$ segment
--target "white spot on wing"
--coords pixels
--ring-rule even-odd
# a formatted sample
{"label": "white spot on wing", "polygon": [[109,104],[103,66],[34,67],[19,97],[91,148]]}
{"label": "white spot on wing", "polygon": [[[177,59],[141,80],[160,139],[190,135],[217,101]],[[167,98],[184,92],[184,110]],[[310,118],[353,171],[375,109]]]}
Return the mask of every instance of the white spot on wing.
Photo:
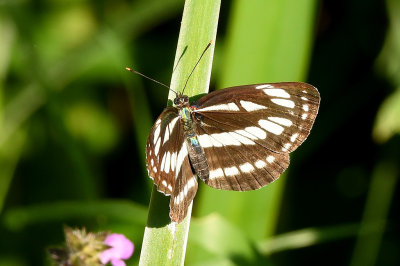
{"label": "white spot on wing", "polygon": [[201,135],[199,135],[198,138],[200,144],[203,148],[216,147],[222,147],[222,144],[214,139],[209,136],[211,135],[205,134]]}
{"label": "white spot on wing", "polygon": [[255,166],[260,169],[260,168],[264,168],[266,165],[266,163],[264,161],[260,160],[259,160],[255,162]]}
{"label": "white spot on wing", "polygon": [[277,117],[268,117],[268,119],[272,121],[281,125],[289,127],[293,124],[291,120],[285,118]]}
{"label": "white spot on wing", "polygon": [[228,133],[241,143],[247,145],[255,145],[255,142],[254,142],[248,138],[241,135],[235,132],[228,132]]}
{"label": "white spot on wing", "polygon": [[177,155],[177,153],[175,152],[171,154],[171,170],[173,171],[175,170]]}
{"label": "white spot on wing", "polygon": [[299,134],[297,133],[296,133],[292,135],[290,139],[291,142],[294,142],[297,138]]}
{"label": "white spot on wing", "polygon": [[309,110],[309,106],[306,104],[305,103],[302,107],[304,111],[308,112]]}
{"label": "white spot on wing", "polygon": [[309,101],[307,100],[309,99],[303,96],[300,98],[305,101]]}
{"label": "white spot on wing", "polygon": [[236,133],[243,136],[253,140],[258,139],[258,137],[244,130],[236,130],[235,133]]}
{"label": "white spot on wing", "polygon": [[180,117],[176,117],[172,120],[171,121],[168,126],[169,126],[170,131],[171,135],[174,129],[175,129],[175,125],[179,118]]}
{"label": "white spot on wing", "polygon": [[265,139],[266,137],[266,132],[263,130],[257,127],[253,126],[249,127],[247,127],[246,126],[245,131],[259,138],[260,139]]}
{"label": "white spot on wing", "polygon": [[168,125],[165,131],[163,142],[163,146],[169,139],[169,127]]}
{"label": "white spot on wing", "polygon": [[163,187],[164,186],[167,187],[167,183],[164,179],[162,182]]}
{"label": "white spot on wing", "polygon": [[234,103],[228,103],[229,110],[234,111],[239,111],[239,107]]}
{"label": "white spot on wing", "polygon": [[183,143],[183,144],[178,154],[176,164],[176,178],[179,173],[184,160],[188,154],[186,143]]}
{"label": "white spot on wing", "polygon": [[305,113],[303,113],[301,117],[303,121],[304,120],[306,119],[308,115]]}
{"label": "white spot on wing", "polygon": [[154,166],[154,159],[152,157],[151,162],[151,166]]}
{"label": "white spot on wing", "polygon": [[272,102],[278,105],[289,108],[293,108],[295,107],[295,103],[293,101],[284,99],[271,99]]}
{"label": "white spot on wing", "polygon": [[183,198],[182,192],[180,192],[175,198],[174,202],[176,203],[174,204],[180,204],[182,202]]}
{"label": "white spot on wing", "polygon": [[195,185],[195,178],[193,175],[189,180],[186,186],[189,188],[187,189],[190,189],[194,187]]}
{"label": "white spot on wing", "polygon": [[267,109],[267,107],[248,101],[241,100],[240,103],[243,108],[247,111],[249,112],[265,109]]}
{"label": "white spot on wing", "polygon": [[214,147],[231,146],[240,146],[241,144],[250,145],[255,145],[255,142],[252,140],[261,139],[266,139],[266,132],[258,127],[252,127],[248,127],[243,130],[238,130],[231,132],[224,132],[220,133],[208,134],[199,135],[198,138],[200,145],[204,148]]}
{"label": "white spot on wing", "polygon": [[[157,169],[154,165],[153,170],[154,171],[152,172],[157,173]],[[153,179],[153,178],[152,177],[152,179]]]}
{"label": "white spot on wing", "polygon": [[186,183],[182,191],[176,196],[174,200],[175,204],[180,204],[186,197],[190,189],[195,186],[195,180],[193,175],[189,180],[187,184]]}
{"label": "white spot on wing", "polygon": [[238,111],[240,110],[238,106],[234,103],[233,102],[231,103],[225,104],[213,105],[199,109],[199,111],[203,112],[204,111]]}
{"label": "white spot on wing", "polygon": [[223,132],[221,133],[216,133],[209,135],[212,136],[210,137],[215,139],[223,145],[225,146],[230,145],[237,146],[241,145],[241,143],[227,132]]}
{"label": "white spot on wing", "polygon": [[161,128],[160,127],[159,125],[158,125],[155,130],[154,132],[154,136],[153,143],[156,143],[159,137]]}
{"label": "white spot on wing", "polygon": [[166,158],[164,170],[165,173],[169,173],[171,160],[171,153],[168,151],[166,155]]}
{"label": "white spot on wing", "polygon": [[186,184],[183,189],[184,190],[179,193],[183,193],[183,197],[187,197],[186,196],[188,193],[188,187]]}
{"label": "white spot on wing", "polygon": [[285,146],[282,148],[282,151],[285,152],[290,148],[292,144],[291,143],[287,143],[283,145]]}
{"label": "white spot on wing", "polygon": [[153,151],[155,151],[155,155],[158,155],[159,150],[160,146],[161,140],[159,137],[155,146],[155,150]]}
{"label": "white spot on wing", "polygon": [[290,98],[290,94],[285,91],[286,90],[281,89],[277,89],[273,88],[275,89],[265,89],[263,90],[265,94],[269,95],[270,96],[284,98]]}
{"label": "white spot on wing", "polygon": [[270,156],[267,157],[267,162],[272,163],[275,161],[275,157],[270,155]]}
{"label": "white spot on wing", "polygon": [[261,127],[270,132],[276,135],[280,135],[283,131],[285,129],[281,126],[277,124],[270,121],[261,119],[261,120],[258,121],[258,123]]}
{"label": "white spot on wing", "polygon": [[209,177],[210,179],[214,179],[219,178],[224,176],[224,174],[221,168],[220,168],[213,170],[209,172]]}
{"label": "white spot on wing", "polygon": [[171,121],[167,126],[165,130],[165,132],[163,141],[163,145],[168,141],[170,136],[175,128],[175,125],[179,118],[180,117],[175,117],[175,118],[171,120]]}
{"label": "white spot on wing", "polygon": [[239,167],[241,171],[247,173],[251,172],[255,170],[253,166],[249,163],[245,163],[239,166]]}
{"label": "white spot on wing", "polygon": [[161,171],[165,171],[164,170],[165,163],[166,155],[165,153],[164,156],[163,156],[160,168]]}
{"label": "white spot on wing", "polygon": [[224,168],[224,172],[226,176],[231,176],[238,175],[239,173],[239,171],[236,166],[231,166],[233,167],[228,167]]}

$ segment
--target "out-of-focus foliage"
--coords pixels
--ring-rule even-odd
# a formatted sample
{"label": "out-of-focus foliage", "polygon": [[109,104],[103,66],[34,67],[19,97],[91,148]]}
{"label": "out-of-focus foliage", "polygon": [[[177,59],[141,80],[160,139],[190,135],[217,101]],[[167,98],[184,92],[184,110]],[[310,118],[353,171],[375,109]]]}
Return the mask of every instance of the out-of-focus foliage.
{"label": "out-of-focus foliage", "polygon": [[[400,151],[399,50],[399,4],[397,0],[337,1],[303,1],[277,1],[274,9],[263,6],[250,18],[243,22],[251,9],[249,1],[222,1],[211,88],[242,83],[270,82],[288,78],[303,79],[319,88],[322,98],[320,112],[309,138],[292,156],[289,169],[273,212],[261,213],[272,188],[266,188],[254,193],[269,194],[265,197],[248,197],[245,193],[225,192],[227,197],[208,192],[204,185],[195,200],[186,260],[188,265],[397,265],[400,260],[398,235],[400,222],[398,212]],[[49,265],[45,249],[63,243],[63,225],[85,227],[90,231],[105,231],[124,234],[135,243],[135,253],[127,265],[136,265],[139,258],[151,188],[145,169],[145,142],[152,123],[165,106],[168,93],[164,88],[125,71],[127,65],[166,83],[170,80],[184,0],[48,1],[0,1],[0,265]],[[312,25],[303,36],[299,29],[305,25]],[[289,65],[297,55],[297,66]],[[301,13],[309,14],[305,17],[295,17]]]}
{"label": "out-of-focus foliage", "polygon": [[390,21],[386,37],[384,46],[382,49],[380,56],[377,61],[377,70],[388,78],[395,88],[395,90],[382,104],[377,116],[375,127],[373,132],[375,139],[379,142],[385,142],[395,135],[400,133],[400,116],[399,118],[400,110],[400,2],[395,0],[387,0],[387,8]]}

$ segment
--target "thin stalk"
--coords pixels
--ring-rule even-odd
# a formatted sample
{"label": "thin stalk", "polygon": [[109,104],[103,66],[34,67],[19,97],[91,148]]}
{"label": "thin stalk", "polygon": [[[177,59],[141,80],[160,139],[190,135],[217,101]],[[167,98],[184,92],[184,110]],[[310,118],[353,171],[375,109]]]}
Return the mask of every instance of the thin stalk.
{"label": "thin stalk", "polygon": [[[378,254],[381,248],[383,235],[384,234],[390,206],[393,201],[396,185],[398,181],[399,168],[394,162],[380,162],[373,172],[362,220],[350,265],[353,266],[361,266],[377,265]],[[370,234],[371,230],[373,230],[373,234]]]}
{"label": "thin stalk", "polygon": [[[187,216],[183,222],[179,224],[171,223],[169,216],[169,198],[156,191],[156,187],[153,187],[147,224],[145,231],[139,265],[183,265],[186,251],[187,240],[190,222],[191,210],[191,205]],[[215,42],[217,29],[220,5],[220,0],[205,0],[201,1],[186,1],[184,9],[171,82],[171,89],[178,92],[182,90],[193,67],[207,44],[211,41]],[[210,80],[214,45],[214,43],[204,56],[188,82],[185,92],[189,97],[207,92]],[[173,100],[176,95],[171,90],[169,96],[169,100]]]}

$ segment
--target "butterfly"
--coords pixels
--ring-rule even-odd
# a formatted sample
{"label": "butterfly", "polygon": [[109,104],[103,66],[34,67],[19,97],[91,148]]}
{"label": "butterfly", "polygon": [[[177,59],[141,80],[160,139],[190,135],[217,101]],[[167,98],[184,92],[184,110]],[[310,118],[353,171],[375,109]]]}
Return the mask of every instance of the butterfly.
{"label": "butterfly", "polygon": [[177,93],[172,106],[165,108],[154,124],[147,139],[146,150],[146,160],[149,177],[154,181],[158,191],[170,196],[170,217],[173,222],[180,223],[186,217],[188,208],[195,196],[198,188],[198,178],[211,187],[218,189],[238,191],[256,190],[276,180],[289,166],[289,153],[294,151],[308,136],[318,113],[320,98],[318,90],[310,84],[298,82],[282,82],[280,83],[267,83],[230,87],[207,94],[194,103],[190,103],[188,96],[183,93]]}

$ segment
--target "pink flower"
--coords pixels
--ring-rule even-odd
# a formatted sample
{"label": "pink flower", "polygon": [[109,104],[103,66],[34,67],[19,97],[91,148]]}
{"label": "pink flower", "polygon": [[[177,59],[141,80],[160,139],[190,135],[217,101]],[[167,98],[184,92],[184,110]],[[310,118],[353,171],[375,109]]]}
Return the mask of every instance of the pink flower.
{"label": "pink flower", "polygon": [[129,259],[133,253],[134,249],[133,243],[122,234],[111,234],[106,237],[104,243],[112,248],[106,250],[101,253],[100,258],[101,263],[105,265],[109,262],[114,266],[126,266],[124,259]]}

